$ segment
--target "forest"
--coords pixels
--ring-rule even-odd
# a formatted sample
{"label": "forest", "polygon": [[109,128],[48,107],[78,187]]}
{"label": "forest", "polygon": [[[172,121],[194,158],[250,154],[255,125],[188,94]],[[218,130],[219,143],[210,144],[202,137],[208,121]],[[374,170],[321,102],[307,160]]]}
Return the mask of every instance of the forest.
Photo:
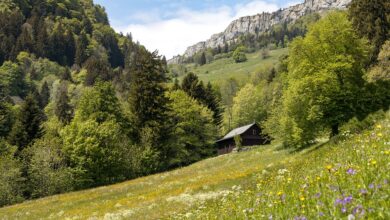
{"label": "forest", "polygon": [[[325,15],[308,18],[310,24],[301,29],[287,26],[275,27],[269,35],[259,36],[252,46],[247,45],[252,41],[247,35],[237,47],[260,49],[269,44],[289,48],[289,55],[281,57],[278,66],[251,75],[248,83],[240,84],[233,77],[220,84],[203,83],[194,73],[187,73],[181,82],[171,79],[166,59],[156,51],[152,52],[133,40],[131,34],[116,33],[110,26],[105,9],[89,0],[3,0],[0,6],[0,207],[30,199],[115,183],[184,166],[215,155],[216,151],[214,142],[232,127],[240,126],[255,121],[274,139],[282,142],[285,148],[303,148],[315,143],[318,138],[338,136],[347,127],[359,127],[359,123],[371,114],[383,114],[390,106],[389,38],[390,16],[390,3],[386,1],[354,0],[347,11],[330,12]],[[207,61],[204,53],[200,60]]]}

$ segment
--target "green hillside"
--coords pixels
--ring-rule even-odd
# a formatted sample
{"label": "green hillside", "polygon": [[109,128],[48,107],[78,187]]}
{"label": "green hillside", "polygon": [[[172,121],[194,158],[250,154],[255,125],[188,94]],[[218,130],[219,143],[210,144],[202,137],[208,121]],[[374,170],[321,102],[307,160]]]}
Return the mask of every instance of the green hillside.
{"label": "green hillside", "polygon": [[100,219],[155,219],[159,218],[200,219],[262,219],[271,215],[276,219],[285,219],[303,216],[314,219],[322,215],[324,219],[334,216],[345,217],[352,213],[367,218],[374,217],[385,219],[390,217],[390,203],[388,198],[390,190],[388,183],[390,176],[388,170],[389,166],[390,114],[387,112],[387,119],[377,123],[369,130],[357,135],[345,135],[336,140],[314,146],[308,149],[295,153],[279,149],[277,144],[260,147],[250,151],[231,154],[205,160],[187,167],[110,186],[55,196],[28,202],[0,209],[1,219],[87,219],[93,217]]}
{"label": "green hillside", "polygon": [[[261,51],[250,53],[246,55],[248,59],[246,62],[240,63],[235,63],[232,58],[224,58],[216,60],[208,64],[201,66],[195,66],[194,64],[190,64],[186,66],[188,72],[193,72],[197,74],[200,80],[207,82],[217,82],[220,80],[229,78],[233,77],[240,81],[245,82],[251,74],[255,72],[260,70],[264,70],[264,68],[269,68],[275,65],[279,60],[282,55],[287,55],[288,51],[287,47],[282,49],[271,50],[268,58],[263,59],[261,55]],[[179,78],[180,80],[183,76]]]}

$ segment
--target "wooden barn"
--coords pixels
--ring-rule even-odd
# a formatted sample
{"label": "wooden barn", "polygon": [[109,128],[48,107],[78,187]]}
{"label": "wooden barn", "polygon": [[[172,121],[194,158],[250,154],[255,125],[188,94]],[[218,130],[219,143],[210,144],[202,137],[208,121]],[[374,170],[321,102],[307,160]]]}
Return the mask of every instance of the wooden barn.
{"label": "wooden barn", "polygon": [[234,137],[238,135],[241,137],[241,141],[242,147],[249,146],[269,144],[270,143],[270,139],[267,135],[263,135],[261,131],[261,129],[256,123],[252,123],[252,124],[237,128],[231,131],[227,134],[221,139],[216,142],[218,147],[218,155],[230,153],[236,147],[236,143],[235,142]]}

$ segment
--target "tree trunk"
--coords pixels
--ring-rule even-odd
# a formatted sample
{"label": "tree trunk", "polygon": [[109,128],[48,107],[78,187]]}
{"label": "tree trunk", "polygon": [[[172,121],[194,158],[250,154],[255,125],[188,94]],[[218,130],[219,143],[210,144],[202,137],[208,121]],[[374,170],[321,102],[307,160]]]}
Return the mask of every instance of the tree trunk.
{"label": "tree trunk", "polygon": [[339,134],[339,124],[335,124],[331,126],[331,138]]}

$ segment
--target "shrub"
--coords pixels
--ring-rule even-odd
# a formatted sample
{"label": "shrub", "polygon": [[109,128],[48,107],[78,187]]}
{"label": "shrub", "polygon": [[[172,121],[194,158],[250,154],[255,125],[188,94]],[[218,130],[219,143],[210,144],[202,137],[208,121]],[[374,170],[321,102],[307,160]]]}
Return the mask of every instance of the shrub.
{"label": "shrub", "polygon": [[233,58],[236,63],[244,62],[247,61],[247,58],[245,54],[245,47],[241,46],[239,47],[235,50],[233,54]]}

